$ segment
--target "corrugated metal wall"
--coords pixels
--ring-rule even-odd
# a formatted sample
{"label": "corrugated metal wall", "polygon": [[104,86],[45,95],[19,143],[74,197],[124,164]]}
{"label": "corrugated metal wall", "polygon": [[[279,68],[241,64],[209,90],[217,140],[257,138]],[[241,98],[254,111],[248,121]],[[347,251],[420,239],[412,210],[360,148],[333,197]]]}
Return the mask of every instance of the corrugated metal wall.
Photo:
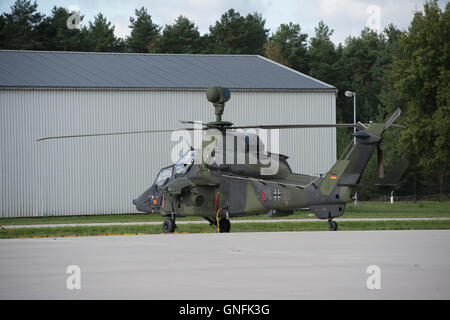
{"label": "corrugated metal wall", "polygon": [[[170,140],[170,133],[160,133],[139,135],[83,138],[37,142],[36,139],[47,136],[171,128],[179,127],[178,120],[197,120],[206,122],[214,120],[214,109],[206,99],[204,91],[124,91],[50,90],[0,90],[0,178],[1,184],[0,217],[11,217],[125,213],[137,212],[131,202],[151,185],[160,168],[169,165],[171,149],[176,143]],[[253,124],[335,123],[335,92],[232,92],[231,100],[226,105],[224,119],[241,125]],[[289,161],[294,171],[310,174],[325,173],[336,160],[336,138],[335,129],[294,129],[280,131],[280,152],[291,157]]]}

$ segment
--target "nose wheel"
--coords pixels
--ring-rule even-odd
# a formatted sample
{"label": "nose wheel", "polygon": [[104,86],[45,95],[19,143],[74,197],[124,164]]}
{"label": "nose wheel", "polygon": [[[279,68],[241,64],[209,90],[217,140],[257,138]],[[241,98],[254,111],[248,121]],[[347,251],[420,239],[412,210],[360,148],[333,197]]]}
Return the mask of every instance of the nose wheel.
{"label": "nose wheel", "polygon": [[215,224],[218,228],[219,233],[229,233],[231,228],[231,223],[230,223],[228,210],[225,208],[223,209],[221,208],[217,211]]}
{"label": "nose wheel", "polygon": [[223,218],[219,220],[219,232],[222,233],[229,233],[231,228],[231,224],[229,219]]}
{"label": "nose wheel", "polygon": [[328,219],[329,227],[329,231],[337,231],[338,227],[338,226],[337,222],[334,221],[330,219],[329,221]]}
{"label": "nose wheel", "polygon": [[163,233],[170,233],[174,232],[176,228],[175,219],[176,218],[172,218],[168,217],[164,222],[162,227]]}

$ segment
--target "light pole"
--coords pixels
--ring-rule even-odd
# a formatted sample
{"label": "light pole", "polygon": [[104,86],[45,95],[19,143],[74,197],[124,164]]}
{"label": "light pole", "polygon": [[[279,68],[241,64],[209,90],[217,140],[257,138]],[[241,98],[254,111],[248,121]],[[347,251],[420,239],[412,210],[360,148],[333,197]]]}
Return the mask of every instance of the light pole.
{"label": "light pole", "polygon": [[[348,97],[353,97],[354,103],[353,113],[354,113],[353,117],[354,119],[353,123],[357,124],[356,123],[356,92],[349,91],[345,91],[345,96]],[[355,200],[354,204],[357,205],[358,203],[357,196],[357,192],[355,192]],[[354,145],[356,145],[356,137],[355,135],[353,139]],[[355,126],[353,130],[355,134],[356,132],[356,128]]]}

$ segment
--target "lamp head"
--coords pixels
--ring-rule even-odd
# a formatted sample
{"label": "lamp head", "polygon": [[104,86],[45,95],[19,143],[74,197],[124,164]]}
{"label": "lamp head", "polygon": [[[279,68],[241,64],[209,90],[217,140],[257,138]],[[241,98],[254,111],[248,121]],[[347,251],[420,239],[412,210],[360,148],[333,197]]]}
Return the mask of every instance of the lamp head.
{"label": "lamp head", "polygon": [[350,91],[345,91],[345,96],[348,97],[353,97],[355,93]]}

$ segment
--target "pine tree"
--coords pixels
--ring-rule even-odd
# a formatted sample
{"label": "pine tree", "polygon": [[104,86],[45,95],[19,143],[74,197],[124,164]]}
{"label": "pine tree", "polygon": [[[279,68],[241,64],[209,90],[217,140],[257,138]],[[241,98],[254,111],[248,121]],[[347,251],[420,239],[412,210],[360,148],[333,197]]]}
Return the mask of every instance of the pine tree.
{"label": "pine tree", "polygon": [[111,26],[111,22],[108,22],[106,18],[100,13],[94,17],[94,23],[89,22],[89,29],[87,35],[87,40],[89,44],[89,51],[106,52],[110,52],[115,51],[116,46],[118,41],[114,35],[114,26]]}
{"label": "pine tree", "polygon": [[37,10],[37,4],[35,0],[32,4],[30,0],[17,0],[11,7],[11,13],[4,13],[0,23],[1,28],[0,31],[0,49],[21,49],[26,50],[33,49],[37,49],[42,46],[36,39],[36,27],[41,23],[43,16]]}
{"label": "pine tree", "polygon": [[187,18],[180,15],[175,21],[174,25],[166,25],[160,38],[158,39],[156,47],[158,52],[165,53],[189,53],[187,54],[197,53],[201,50],[200,47],[200,35],[197,26]]}
{"label": "pine tree", "polygon": [[131,52],[146,53],[155,51],[155,47],[157,38],[161,29],[158,25],[153,23],[151,16],[143,6],[140,10],[136,9],[135,12],[136,18],[130,17],[130,22],[131,34],[127,41],[128,47]]}
{"label": "pine tree", "polygon": [[[72,51],[78,51],[89,50],[88,46],[85,27],[78,29],[79,28],[69,29],[67,26],[67,22],[72,13],[69,13],[65,8],[53,6],[52,15],[44,19],[37,28],[38,40],[42,45],[42,50]],[[83,21],[83,16],[81,16],[79,20]]]}
{"label": "pine tree", "polygon": [[288,24],[281,24],[273,35],[269,38],[264,47],[265,56],[272,60],[276,61],[303,73],[308,73],[309,69],[308,59],[307,38],[307,34],[301,33],[301,28],[299,24],[294,24],[291,22]]}
{"label": "pine tree", "polygon": [[264,45],[267,40],[268,29],[265,29],[265,21],[259,13],[248,14],[245,18],[233,9],[232,8],[222,15],[220,21],[216,21],[215,25],[210,27],[211,50],[216,53],[233,54],[263,54],[264,48],[263,50]]}

